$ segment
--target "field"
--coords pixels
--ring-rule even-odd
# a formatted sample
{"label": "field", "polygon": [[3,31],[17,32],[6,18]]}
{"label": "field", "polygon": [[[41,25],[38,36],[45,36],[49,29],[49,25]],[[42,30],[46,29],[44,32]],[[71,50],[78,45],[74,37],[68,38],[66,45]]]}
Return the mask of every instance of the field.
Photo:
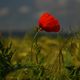
{"label": "field", "polygon": [[22,38],[17,37],[13,37],[1,38],[0,41],[0,80],[80,80],[80,34],[76,34],[76,32],[74,36],[70,36],[64,37],[61,35],[52,36],[46,35],[39,35],[33,42],[33,35],[26,36]]}

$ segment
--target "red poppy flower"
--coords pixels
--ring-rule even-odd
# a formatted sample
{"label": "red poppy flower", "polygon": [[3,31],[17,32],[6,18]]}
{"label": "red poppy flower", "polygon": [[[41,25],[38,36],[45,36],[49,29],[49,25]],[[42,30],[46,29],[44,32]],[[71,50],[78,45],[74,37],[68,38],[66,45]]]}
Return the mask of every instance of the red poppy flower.
{"label": "red poppy flower", "polygon": [[55,17],[48,13],[44,13],[40,18],[38,24],[39,22],[39,27],[43,30],[47,31],[48,32],[59,32],[60,28],[60,26],[59,22]]}

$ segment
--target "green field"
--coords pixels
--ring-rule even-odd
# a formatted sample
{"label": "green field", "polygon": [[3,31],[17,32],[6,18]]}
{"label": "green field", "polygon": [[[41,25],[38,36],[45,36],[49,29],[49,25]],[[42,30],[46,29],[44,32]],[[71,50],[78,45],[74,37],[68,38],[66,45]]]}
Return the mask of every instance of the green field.
{"label": "green field", "polygon": [[[22,38],[11,37],[5,38],[1,38],[0,43],[0,80],[80,80],[80,37],[79,33],[77,37],[76,33],[75,36],[70,36],[65,38],[60,35],[55,36],[57,37],[48,36],[42,35],[44,36],[38,36],[38,39],[33,41],[32,43],[33,37],[34,36],[26,36]],[[31,46],[32,46],[32,50],[31,51]],[[33,44],[33,47],[32,45]]]}

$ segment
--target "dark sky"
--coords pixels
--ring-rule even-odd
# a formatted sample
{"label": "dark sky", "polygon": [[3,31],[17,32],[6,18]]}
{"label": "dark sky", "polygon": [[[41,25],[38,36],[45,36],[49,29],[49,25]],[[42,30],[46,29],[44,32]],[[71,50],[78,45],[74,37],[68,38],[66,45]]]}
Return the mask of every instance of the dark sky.
{"label": "dark sky", "polygon": [[69,28],[69,25],[72,25],[73,28],[78,29],[80,26],[80,0],[0,0],[0,31],[4,30],[3,31],[7,30],[5,31],[21,30],[28,30],[32,28],[34,24],[36,26],[40,15],[45,12],[49,12],[51,13],[58,18],[61,24],[61,25],[66,32]]}

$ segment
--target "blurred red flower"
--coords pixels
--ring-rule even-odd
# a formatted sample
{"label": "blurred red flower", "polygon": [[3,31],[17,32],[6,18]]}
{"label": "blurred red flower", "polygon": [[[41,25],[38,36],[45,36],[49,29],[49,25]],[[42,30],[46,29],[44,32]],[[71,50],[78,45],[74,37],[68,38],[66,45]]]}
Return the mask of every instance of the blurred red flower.
{"label": "blurred red flower", "polygon": [[58,19],[55,18],[55,17],[48,13],[44,13],[40,18],[38,22],[40,28],[45,31],[48,32],[59,32],[60,28],[60,25]]}

